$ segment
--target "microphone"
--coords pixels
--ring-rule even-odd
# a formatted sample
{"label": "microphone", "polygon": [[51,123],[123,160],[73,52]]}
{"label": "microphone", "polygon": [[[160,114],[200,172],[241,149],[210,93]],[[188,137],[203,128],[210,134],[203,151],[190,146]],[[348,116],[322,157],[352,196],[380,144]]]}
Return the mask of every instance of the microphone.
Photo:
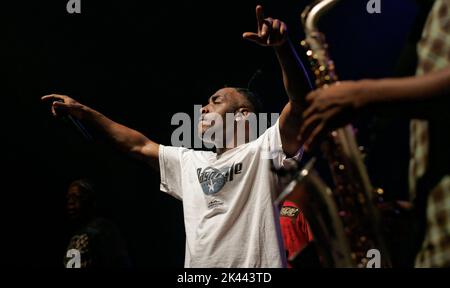
{"label": "microphone", "polygon": [[90,142],[91,140],[92,142],[92,137],[91,135],[80,121],[72,116],[73,115],[66,115],[68,116],[63,116],[63,119],[66,118],[71,122],[82,135],[84,139]]}
{"label": "microphone", "polygon": [[[93,138],[91,135],[85,127],[80,121],[69,114],[61,116],[61,119],[66,122],[70,122],[83,137],[85,140],[91,142]],[[63,100],[59,99],[58,99],[54,101],[63,102],[65,102]]]}

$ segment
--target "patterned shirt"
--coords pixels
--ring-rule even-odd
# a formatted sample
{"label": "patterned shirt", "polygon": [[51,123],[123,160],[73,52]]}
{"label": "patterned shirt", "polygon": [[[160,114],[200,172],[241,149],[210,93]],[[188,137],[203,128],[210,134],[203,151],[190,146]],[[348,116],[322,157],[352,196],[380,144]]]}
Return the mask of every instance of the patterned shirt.
{"label": "patterned shirt", "polygon": [[[441,140],[436,141],[430,134],[434,125],[432,121],[411,120],[411,135],[410,142],[411,154],[409,170],[409,185],[411,198],[415,198],[418,193],[429,192],[427,201],[426,214],[426,227],[425,238],[421,249],[416,258],[416,267],[450,267],[450,174],[442,173],[436,173],[431,166],[439,161],[444,162],[447,157],[435,154],[448,153],[441,148],[438,152],[435,146],[442,147],[443,145],[435,144]],[[416,74],[418,76],[442,69],[450,65],[450,0],[436,0],[423,31],[422,38],[418,44],[418,51],[419,61]],[[430,180],[426,191],[422,191],[418,183],[425,178],[430,171],[439,175],[439,179]],[[448,166],[450,163],[440,163]],[[441,134],[441,137],[449,137]]]}

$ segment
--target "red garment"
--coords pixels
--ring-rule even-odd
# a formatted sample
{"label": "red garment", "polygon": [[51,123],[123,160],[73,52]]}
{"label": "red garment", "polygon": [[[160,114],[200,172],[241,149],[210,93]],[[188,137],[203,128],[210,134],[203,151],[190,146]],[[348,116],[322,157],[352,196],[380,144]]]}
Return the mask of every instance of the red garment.
{"label": "red garment", "polygon": [[296,256],[307,244],[313,240],[313,236],[309,226],[303,214],[296,204],[288,200],[286,200],[283,204],[280,215],[280,222],[283,238],[285,248],[287,251],[287,257],[289,260],[292,256]]}

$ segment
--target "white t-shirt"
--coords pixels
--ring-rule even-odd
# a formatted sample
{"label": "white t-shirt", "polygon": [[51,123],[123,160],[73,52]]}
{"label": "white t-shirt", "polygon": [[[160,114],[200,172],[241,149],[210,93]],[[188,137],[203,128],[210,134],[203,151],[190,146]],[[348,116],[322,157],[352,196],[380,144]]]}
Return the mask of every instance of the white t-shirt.
{"label": "white t-shirt", "polygon": [[267,267],[274,268],[285,267],[285,253],[280,231],[278,210],[273,205],[273,193],[277,190],[278,178],[271,170],[271,162],[279,168],[286,157],[282,151],[278,120],[275,125],[269,128],[256,140],[227,151],[221,155],[211,152],[194,150],[178,147],[172,147],[160,145],[159,156],[161,179],[161,190],[183,201],[186,241],[185,267]]}

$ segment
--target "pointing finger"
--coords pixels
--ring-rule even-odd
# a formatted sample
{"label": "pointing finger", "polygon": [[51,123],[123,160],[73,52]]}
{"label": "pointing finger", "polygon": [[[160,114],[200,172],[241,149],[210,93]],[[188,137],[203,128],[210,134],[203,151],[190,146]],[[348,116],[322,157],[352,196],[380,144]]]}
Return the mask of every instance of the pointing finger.
{"label": "pointing finger", "polygon": [[246,32],[242,35],[244,39],[256,42],[260,42],[261,40],[260,36],[258,34],[251,32]]}
{"label": "pointing finger", "polygon": [[49,99],[62,99],[63,101],[64,97],[62,95],[54,94],[48,94],[50,95],[46,95],[42,97],[41,98],[42,101],[45,101]]}
{"label": "pointing finger", "polygon": [[258,32],[260,32],[264,23],[264,14],[263,9],[261,5],[257,5],[256,10],[256,14],[257,22]]}

